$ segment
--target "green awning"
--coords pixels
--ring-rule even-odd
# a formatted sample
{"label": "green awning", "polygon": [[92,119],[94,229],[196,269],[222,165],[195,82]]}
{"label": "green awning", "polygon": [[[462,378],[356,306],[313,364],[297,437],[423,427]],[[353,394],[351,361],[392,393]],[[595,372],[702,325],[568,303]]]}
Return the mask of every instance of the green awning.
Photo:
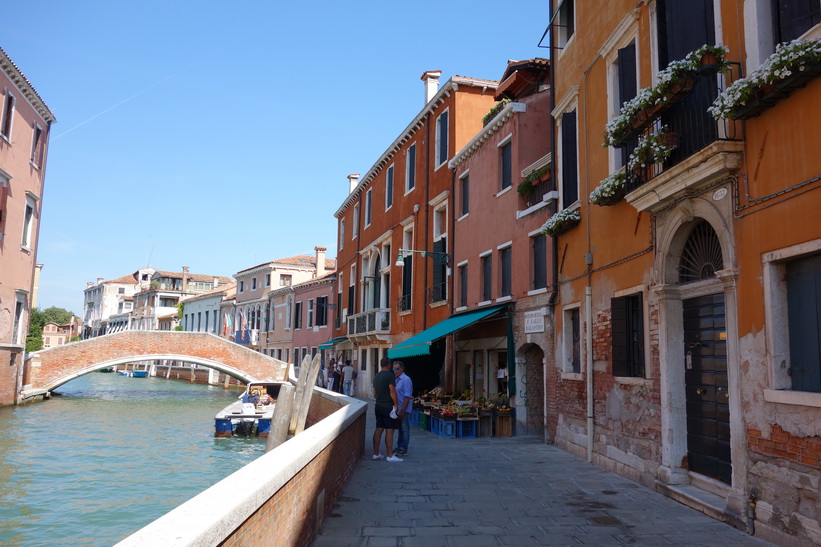
{"label": "green awning", "polygon": [[506,307],[506,305],[498,305],[450,317],[401,343],[389,349],[387,355],[391,359],[425,355],[430,355],[430,345],[434,341],[491,315]]}
{"label": "green awning", "polygon": [[347,340],[347,337],[343,336],[344,337],[338,337],[331,340],[327,342],[321,344],[317,347],[321,350],[329,350],[333,349],[334,345]]}

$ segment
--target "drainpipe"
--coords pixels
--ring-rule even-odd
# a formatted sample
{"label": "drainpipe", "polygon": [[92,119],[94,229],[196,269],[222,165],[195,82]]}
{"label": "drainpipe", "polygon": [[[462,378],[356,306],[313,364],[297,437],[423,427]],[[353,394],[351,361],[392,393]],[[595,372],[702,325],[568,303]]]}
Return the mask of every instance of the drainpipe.
{"label": "drainpipe", "polygon": [[592,463],[593,457],[594,414],[593,383],[592,333],[592,289],[589,285],[585,287],[585,321],[588,327],[585,329],[586,357],[586,380],[587,402],[587,461]]}
{"label": "drainpipe", "polygon": [[[550,112],[551,158],[552,173],[551,182],[553,190],[558,191],[557,182],[558,167],[556,163],[557,153],[555,123],[552,113],[556,106],[555,95],[555,70],[556,72],[554,41],[554,33],[551,32],[549,47],[550,73]],[[556,354],[555,348],[557,339],[556,332],[556,315],[555,311],[559,288],[558,279],[558,249],[555,238],[551,238],[551,290],[547,305],[549,311],[552,318],[553,331],[551,335],[552,339],[553,354]],[[548,392],[547,388],[548,368],[546,357],[543,364],[544,400],[544,430],[545,442],[549,442],[548,411]],[[553,200],[550,210],[551,215],[556,213],[558,208],[558,200]],[[553,13],[553,0],[549,0],[549,13]]]}

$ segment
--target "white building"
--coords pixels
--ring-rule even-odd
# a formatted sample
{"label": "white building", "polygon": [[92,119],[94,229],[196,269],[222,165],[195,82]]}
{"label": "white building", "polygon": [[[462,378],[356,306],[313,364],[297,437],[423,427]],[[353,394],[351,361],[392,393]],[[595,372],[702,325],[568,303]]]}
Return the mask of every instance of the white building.
{"label": "white building", "polygon": [[156,270],[149,266],[136,271],[132,274],[109,280],[98,278],[96,283],[89,282],[84,293],[83,338],[89,338],[99,336],[111,332],[110,325],[111,316],[119,315],[116,321],[116,330],[123,330],[128,328],[127,316],[131,311],[133,303],[132,296],[142,289],[147,289]]}

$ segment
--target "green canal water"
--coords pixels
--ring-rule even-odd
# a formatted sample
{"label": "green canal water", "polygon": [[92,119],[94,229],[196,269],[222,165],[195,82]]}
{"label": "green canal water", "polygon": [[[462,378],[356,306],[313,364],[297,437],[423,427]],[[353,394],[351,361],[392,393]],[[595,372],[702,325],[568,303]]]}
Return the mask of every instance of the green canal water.
{"label": "green canal water", "polygon": [[59,387],[53,399],[22,407],[0,408],[0,545],[112,545],[225,477],[264,453],[265,439],[214,438],[214,415],[239,395],[236,390],[151,378],[129,378],[117,374],[91,373]]}

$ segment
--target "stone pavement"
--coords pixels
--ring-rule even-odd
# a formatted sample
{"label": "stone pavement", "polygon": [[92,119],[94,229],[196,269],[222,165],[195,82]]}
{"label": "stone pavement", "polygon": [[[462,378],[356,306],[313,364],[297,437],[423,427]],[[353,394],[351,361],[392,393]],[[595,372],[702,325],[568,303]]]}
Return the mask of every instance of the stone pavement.
{"label": "stone pavement", "polygon": [[412,425],[409,453],[400,464],[372,460],[373,406],[368,411],[365,454],[314,543],[315,547],[436,546],[557,545],[770,545],[627,479],[586,462],[535,437],[443,439]]}

